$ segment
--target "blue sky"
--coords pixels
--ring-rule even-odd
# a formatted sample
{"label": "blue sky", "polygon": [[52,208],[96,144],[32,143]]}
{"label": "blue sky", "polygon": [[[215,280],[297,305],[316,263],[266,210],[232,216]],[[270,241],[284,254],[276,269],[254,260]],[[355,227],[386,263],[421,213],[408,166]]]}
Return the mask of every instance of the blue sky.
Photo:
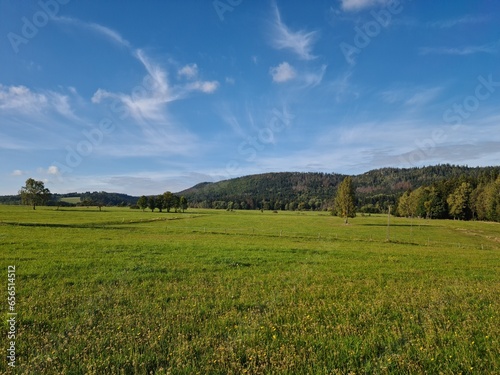
{"label": "blue sky", "polygon": [[52,192],[112,191],[138,195],[178,191],[204,181],[216,181],[254,173],[294,171],[358,174],[379,167],[408,167],[447,163],[471,165],[500,165],[500,4],[493,0],[462,1],[398,0],[263,1],[235,0],[195,1],[100,1],[52,0],[32,1],[0,0],[0,194],[15,194],[29,177],[43,180]]}

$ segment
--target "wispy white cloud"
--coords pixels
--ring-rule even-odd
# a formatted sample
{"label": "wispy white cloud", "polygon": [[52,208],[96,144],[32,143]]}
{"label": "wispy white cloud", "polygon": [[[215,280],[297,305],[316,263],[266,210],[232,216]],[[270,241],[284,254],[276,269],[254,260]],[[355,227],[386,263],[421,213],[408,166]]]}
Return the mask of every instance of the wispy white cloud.
{"label": "wispy white cloud", "polygon": [[440,95],[442,91],[442,87],[433,87],[431,88],[421,89],[416,92],[409,98],[405,101],[405,105],[410,106],[419,106],[424,105],[436,99]]}
{"label": "wispy white cloud", "polygon": [[[191,92],[199,92],[207,94],[215,93],[219,86],[219,82],[214,80],[210,81],[199,79],[198,65],[194,63],[181,66],[172,61],[168,61],[166,66],[160,64],[150,57],[144,50],[135,48],[118,32],[100,24],[90,23],[67,17],[58,17],[57,21],[91,32],[128,50],[144,67],[146,74],[142,82],[131,87],[131,93],[117,92],[102,87],[96,89],[91,99],[92,103],[97,105],[111,100],[121,105],[120,110],[121,121],[129,121],[130,127],[124,127],[114,134],[113,141],[108,140],[107,147],[94,150],[94,154],[120,158],[127,157],[144,157],[170,154],[183,155],[194,154],[200,149],[197,137],[178,124],[168,110],[168,103],[186,98]],[[55,107],[62,113],[68,113],[67,98],[52,98]],[[178,78],[184,78],[188,81],[172,82],[169,78],[169,70],[174,71]],[[141,134],[139,143],[130,144],[130,137],[137,139],[138,130]],[[166,139],[169,146],[165,148]]]}
{"label": "wispy white cloud", "polygon": [[39,175],[51,177],[49,176],[59,176],[61,172],[60,173],[60,169],[56,166],[52,165],[47,168],[43,168],[41,167],[37,168],[37,172]]}
{"label": "wispy white cloud", "polygon": [[341,0],[341,8],[345,11],[359,11],[364,9],[373,7],[386,5],[390,0]]}
{"label": "wispy white cloud", "polygon": [[22,176],[27,174],[27,172],[17,169],[13,171],[12,170],[11,176]]}
{"label": "wispy white cloud", "polygon": [[498,52],[499,48],[499,43],[491,43],[487,44],[475,46],[455,47],[422,47],[419,51],[421,55],[435,54],[448,55],[456,55],[461,56],[470,55],[478,53],[486,53],[493,54]]}
{"label": "wispy white cloud", "polygon": [[126,47],[130,47],[130,43],[128,41],[121,37],[121,35],[117,32],[107,27],[98,24],[92,23],[88,26],[94,31],[103,35],[113,42],[119,45]]}
{"label": "wispy white cloud", "polygon": [[287,62],[283,62],[277,66],[269,68],[269,73],[272,77],[273,82],[280,83],[284,83],[290,81],[294,81],[296,84],[295,88],[302,89],[318,86],[322,82],[327,66],[323,65],[315,70],[297,70],[291,65]]}
{"label": "wispy white cloud", "polygon": [[217,89],[219,86],[219,82],[217,81],[197,81],[195,82],[189,83],[186,87],[189,91],[193,90],[194,91],[199,91],[208,94],[214,93]]}
{"label": "wispy white cloud", "polygon": [[18,113],[25,116],[28,116],[42,113],[44,111],[53,111],[67,118],[76,119],[71,106],[69,97],[60,93],[46,90],[37,92],[25,86],[5,86],[0,83],[0,110]]}
{"label": "wispy white cloud", "polygon": [[[500,116],[495,113],[472,125],[463,125],[458,129],[451,125],[403,111],[392,118],[381,120],[358,121],[350,119],[346,122],[338,125],[327,132],[319,134],[307,150],[302,150],[302,154],[310,156],[310,160],[316,159],[318,163],[329,166],[322,162],[324,155],[330,155],[331,144],[337,144],[336,151],[343,152],[351,151],[352,158],[347,161],[332,160],[331,169],[338,171],[346,170],[351,173],[389,166],[400,167],[419,166],[440,163],[462,163],[471,165],[470,161],[477,161],[479,165],[494,165],[500,151],[500,138],[495,130],[498,126]],[[370,134],[370,138],[366,138],[365,134]]]}
{"label": "wispy white cloud", "polygon": [[169,102],[172,98],[171,91],[169,88],[168,76],[166,71],[158,64],[157,64],[150,59],[142,49],[138,49],[135,51],[135,55],[144,66],[149,75],[153,80],[153,89],[151,90],[154,95],[154,99],[156,99],[160,102]]}
{"label": "wispy white cloud", "polygon": [[130,43],[119,34],[119,33],[112,29],[102,25],[96,23],[86,22],[76,19],[69,17],[63,16],[53,17],[53,20],[62,23],[81,28],[95,33],[116,44],[123,47],[129,48],[131,47]]}
{"label": "wispy white cloud", "polygon": [[379,150],[375,149],[368,149],[363,152],[368,162],[362,166],[366,170],[390,165],[396,167],[412,167],[430,165],[441,163],[464,164],[471,166],[476,165],[496,165],[500,151],[500,141],[482,141],[480,142],[452,143],[440,144],[429,150],[424,150],[414,145],[409,149],[405,150],[399,149],[383,149]]}
{"label": "wispy white cloud", "polygon": [[307,31],[303,30],[295,31],[290,30],[283,22],[278,8],[276,4],[274,4],[275,16],[275,20],[273,26],[273,32],[271,38],[271,44],[277,49],[283,49],[293,51],[300,59],[307,60],[311,60],[315,58],[312,52],[313,45],[317,38],[317,31]]}
{"label": "wispy white cloud", "polygon": [[173,128],[167,129],[155,126],[151,126],[143,128],[144,131],[141,138],[137,138],[135,142],[131,141],[131,137],[117,137],[113,141],[108,143],[105,148],[96,149],[94,152],[95,157],[109,157],[122,159],[131,158],[164,157],[172,155],[190,157],[197,155],[201,152],[202,146],[197,136],[181,129],[177,129]]}
{"label": "wispy white cloud", "polygon": [[296,79],[301,82],[303,88],[308,87],[314,87],[320,84],[322,81],[324,77],[326,71],[327,65],[322,65],[322,66],[314,71],[308,71],[301,73],[299,73],[299,77]]}
{"label": "wispy white cloud", "polygon": [[[68,17],[55,17],[56,21],[74,26],[94,33],[122,47],[127,48],[136,59],[140,61],[148,74],[142,82],[148,81],[148,85],[141,85],[138,90],[132,90],[131,94],[115,92],[102,88],[97,89],[91,99],[92,103],[98,104],[108,99],[119,100],[123,105],[129,115],[146,130],[150,132],[152,127],[156,127],[161,125],[152,126],[151,122],[161,123],[162,128],[171,126],[166,110],[166,104],[183,98],[191,92],[196,91],[207,93],[212,93],[216,91],[219,85],[219,81],[205,81],[197,79],[198,75],[198,65],[194,63],[183,66],[177,70],[178,77],[186,78],[192,81],[184,84],[172,85],[169,79],[167,70],[148,56],[144,50],[135,48],[118,32],[108,27],[96,23],[86,22]],[[67,109],[63,100],[59,100],[58,104],[60,112],[64,113]]]}
{"label": "wispy white cloud", "polygon": [[60,171],[58,167],[53,165],[48,167],[47,172],[50,175],[59,175],[60,173]]}
{"label": "wispy white cloud", "polygon": [[237,117],[231,109],[228,103],[222,103],[217,106],[217,110],[218,114],[224,123],[226,123],[236,135],[240,137],[244,137],[245,133],[241,124]]}
{"label": "wispy white cloud", "polygon": [[352,75],[353,73],[351,69],[339,75],[339,76],[333,81],[328,84],[328,89],[334,93],[337,102],[341,102],[347,99],[352,99],[352,98],[356,99],[359,97],[359,93],[355,85],[351,81]]}
{"label": "wispy white cloud", "polygon": [[66,117],[76,119],[76,117],[73,112],[68,96],[53,92],[49,92],[48,97],[49,97],[49,101],[57,112]]}
{"label": "wispy white cloud", "polygon": [[46,95],[39,93],[32,92],[30,89],[24,86],[4,86],[0,84],[0,109],[9,110],[23,110],[27,112],[35,112],[47,106],[49,101]]}
{"label": "wispy white cloud", "polygon": [[436,99],[442,92],[444,88],[439,86],[434,87],[420,88],[410,87],[412,88],[395,88],[383,91],[379,95],[382,100],[387,103],[391,104],[400,103],[406,106],[415,107],[424,105]]}
{"label": "wispy white cloud", "polygon": [[400,26],[412,28],[437,29],[450,29],[455,27],[466,26],[470,25],[473,26],[489,22],[490,18],[489,16],[477,16],[467,15],[462,17],[451,19],[444,19],[435,21],[427,22],[422,22],[420,19],[407,16],[400,16],[394,19],[390,22],[395,26]]}
{"label": "wispy white cloud", "polygon": [[189,64],[184,66],[178,70],[178,75],[186,78],[191,79],[195,78],[198,74],[198,68],[197,64]]}
{"label": "wispy white cloud", "polygon": [[466,15],[466,16],[458,18],[444,20],[440,20],[432,22],[427,23],[427,26],[433,28],[440,28],[445,29],[463,25],[477,24],[487,22],[490,18],[487,16],[478,16]]}
{"label": "wispy white cloud", "polygon": [[271,75],[274,82],[281,83],[291,80],[295,78],[297,74],[294,68],[287,62],[284,62],[275,67],[271,67],[269,71],[270,75]]}
{"label": "wispy white cloud", "polygon": [[137,121],[142,122],[151,120],[160,121],[164,119],[164,112],[165,104],[178,99],[179,95],[173,92],[169,85],[166,71],[149,59],[142,50],[136,50],[136,56],[143,65],[147,72],[150,79],[148,87],[141,90],[142,95],[127,94],[121,93],[113,93],[100,88],[95,92],[92,98],[92,102],[96,104],[100,103],[106,99],[119,99],[127,109],[128,113]]}
{"label": "wispy white cloud", "polygon": [[[91,100],[95,104],[99,103],[108,98],[120,100],[126,107],[134,119],[139,120],[160,120],[164,119],[162,112],[166,103],[179,99],[185,91],[194,90],[205,92],[213,92],[216,88],[213,82],[205,82],[201,81],[190,84],[189,88],[177,89],[172,88],[169,82],[167,71],[158,64],[152,61],[142,49],[134,49],[130,43],[118,32],[108,27],[96,23],[86,22],[76,19],[68,17],[56,17],[57,21],[79,27],[86,30],[94,32],[108,40],[116,44],[129,49],[135,58],[139,60],[147,71],[150,85],[143,91],[144,95],[131,95],[120,93],[114,93],[101,88],[97,89]],[[196,63],[186,65],[178,70],[178,75],[190,79],[196,78],[198,74],[198,67]]]}
{"label": "wispy white cloud", "polygon": [[407,90],[399,89],[389,89],[391,90],[386,90],[379,93],[379,97],[385,102],[391,104],[393,104],[402,100],[402,96],[408,98]]}
{"label": "wispy white cloud", "polygon": [[[141,95],[118,93],[113,93],[101,88],[95,91],[91,101],[96,104],[100,103],[106,99],[119,99],[125,106],[129,114],[137,121],[143,124],[146,121],[162,121],[165,126],[166,116],[166,105],[171,102],[182,99],[192,91],[197,91],[205,93],[212,93],[216,91],[219,85],[218,81],[205,81],[199,80],[175,86],[170,84],[168,76],[167,70],[154,61],[141,49],[136,49],[134,55],[141,62],[148,74],[145,79],[148,83],[147,87],[142,87]],[[180,69],[183,75],[193,78],[197,76],[197,64],[187,65]]]}
{"label": "wispy white cloud", "polygon": [[35,61],[30,61],[22,60],[21,63],[25,68],[26,70],[31,72],[36,71],[34,72],[41,71],[42,71],[42,67],[40,64],[33,62]]}
{"label": "wispy white cloud", "polygon": [[104,99],[108,98],[112,98],[115,94],[109,92],[103,89],[101,89],[99,88],[93,95],[91,99],[91,102],[95,104],[101,103]]}

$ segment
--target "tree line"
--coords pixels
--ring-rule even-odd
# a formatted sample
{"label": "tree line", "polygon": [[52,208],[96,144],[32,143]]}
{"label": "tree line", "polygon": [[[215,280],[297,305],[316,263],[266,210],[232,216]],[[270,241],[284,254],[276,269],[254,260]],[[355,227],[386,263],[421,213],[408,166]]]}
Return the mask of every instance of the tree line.
{"label": "tree line", "polygon": [[449,219],[472,220],[500,221],[500,176],[494,179],[492,175],[490,179],[478,179],[467,177],[447,180],[427,186],[422,186],[415,190],[406,191],[398,200],[397,212],[400,216],[413,217],[423,217],[431,219]]}
{"label": "tree line", "polygon": [[149,208],[153,213],[156,208],[160,213],[164,210],[170,212],[173,208],[176,212],[180,211],[184,212],[188,208],[188,204],[187,200],[184,196],[180,196],[176,195],[169,191],[165,192],[165,193],[158,195],[147,196],[143,195],[137,200],[137,207],[143,210]]}

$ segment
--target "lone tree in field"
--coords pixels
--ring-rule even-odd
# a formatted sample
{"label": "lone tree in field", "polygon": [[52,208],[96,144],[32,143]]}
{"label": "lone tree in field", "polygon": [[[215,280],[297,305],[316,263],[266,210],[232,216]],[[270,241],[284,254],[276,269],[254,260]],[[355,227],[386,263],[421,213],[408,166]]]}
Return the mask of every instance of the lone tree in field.
{"label": "lone tree in field", "polygon": [[334,209],[333,213],[345,219],[345,224],[348,224],[348,217],[354,218],[356,216],[355,203],[354,205],[355,195],[351,177],[346,177],[341,183],[338,188],[334,203]]}
{"label": "lone tree in field", "polygon": [[43,181],[37,181],[31,178],[26,181],[26,185],[22,187],[19,193],[21,197],[23,204],[31,205],[35,211],[37,205],[43,204],[49,199],[51,194],[48,188],[45,188]]}

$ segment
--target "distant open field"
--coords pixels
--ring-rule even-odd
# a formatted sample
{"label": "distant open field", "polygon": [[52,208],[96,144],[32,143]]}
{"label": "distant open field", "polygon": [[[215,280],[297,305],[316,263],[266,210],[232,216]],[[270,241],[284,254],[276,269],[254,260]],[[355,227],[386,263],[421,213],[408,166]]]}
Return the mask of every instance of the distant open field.
{"label": "distant open field", "polygon": [[33,374],[440,374],[500,374],[500,223],[423,220],[391,217],[389,230],[387,216],[356,217],[349,225],[325,212],[283,212],[192,210],[182,213],[164,213],[117,208],[69,208],[0,206],[0,259],[4,288],[2,306],[4,330],[0,340],[2,350],[7,351],[7,266],[16,266],[17,355],[15,372],[8,369],[5,357],[0,363],[0,373]]}
{"label": "distant open field", "polygon": [[74,204],[82,202],[79,196],[74,196],[76,197],[63,197],[59,199],[63,202]]}

